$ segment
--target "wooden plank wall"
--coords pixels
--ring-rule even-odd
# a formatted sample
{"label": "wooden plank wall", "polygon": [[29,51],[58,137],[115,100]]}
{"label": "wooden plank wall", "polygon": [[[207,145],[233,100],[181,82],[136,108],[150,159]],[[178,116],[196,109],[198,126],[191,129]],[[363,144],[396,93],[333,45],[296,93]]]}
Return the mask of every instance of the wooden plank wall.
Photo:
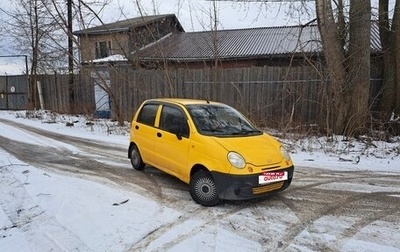
{"label": "wooden plank wall", "polygon": [[[306,124],[316,124],[325,118],[324,108],[326,101],[325,87],[328,82],[311,67],[293,67],[289,68],[275,67],[261,67],[222,69],[215,71],[211,69],[174,69],[166,71],[158,70],[133,70],[130,66],[120,67],[109,67],[113,97],[111,101],[111,109],[119,108],[122,118],[127,121],[131,120],[134,113],[142,102],[147,99],[165,97],[194,98],[218,101],[232,105],[260,126],[269,126],[273,127],[285,125],[291,122],[295,125]],[[45,104],[45,109],[63,113],[69,113],[68,75],[44,75],[39,77],[42,85]],[[75,76],[75,103],[76,113],[83,113],[91,116],[94,111],[94,93],[93,80],[91,76],[92,69],[87,69]],[[381,81],[374,78],[371,82],[371,103],[377,103]],[[115,110],[111,114],[115,119]]]}
{"label": "wooden plank wall", "polygon": [[228,69],[220,69],[216,72],[211,69],[176,69],[168,71],[154,70],[132,70],[128,68],[118,68],[111,70],[111,80],[113,91],[116,96],[116,101],[122,110],[124,119],[130,120],[132,116],[142,101],[152,98],[165,97],[194,98],[224,102],[237,108],[244,114],[261,125],[282,124],[291,120],[301,123],[315,122],[316,118],[322,113],[321,108],[323,93],[323,81],[312,68],[302,67],[283,68],[277,67],[259,67]]}
{"label": "wooden plank wall", "polygon": [[[41,83],[43,94],[44,105],[44,109],[51,110],[55,112],[62,113],[70,113],[69,88],[69,76],[60,74],[54,74],[52,75],[42,75],[38,76],[38,79]],[[74,75],[74,86],[75,102],[74,107],[76,113],[92,114],[94,110],[94,97],[93,84],[89,76],[83,75]]]}

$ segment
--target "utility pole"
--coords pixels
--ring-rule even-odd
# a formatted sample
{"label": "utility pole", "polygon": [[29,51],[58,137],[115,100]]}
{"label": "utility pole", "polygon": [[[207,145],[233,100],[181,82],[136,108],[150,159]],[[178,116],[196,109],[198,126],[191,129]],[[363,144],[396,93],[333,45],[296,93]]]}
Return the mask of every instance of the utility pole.
{"label": "utility pole", "polygon": [[74,63],[73,50],[72,29],[72,1],[74,0],[67,0],[67,4],[68,26],[67,28],[68,32],[68,64],[69,84],[68,88],[69,98],[69,107],[70,113],[74,113],[75,111],[75,99],[74,78]]}

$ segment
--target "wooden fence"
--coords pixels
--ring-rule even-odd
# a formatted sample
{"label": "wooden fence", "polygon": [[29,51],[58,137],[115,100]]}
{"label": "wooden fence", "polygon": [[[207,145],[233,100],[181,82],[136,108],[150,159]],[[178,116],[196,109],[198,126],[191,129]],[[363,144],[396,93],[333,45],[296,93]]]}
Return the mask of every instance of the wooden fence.
{"label": "wooden fence", "polygon": [[[33,87],[29,87],[32,85],[30,77],[25,75],[5,76],[0,76],[0,109],[20,110],[27,109],[39,109],[43,105],[44,109],[50,110],[61,113],[70,113],[71,111],[69,96],[69,76],[67,75],[51,74],[53,75],[37,75],[37,84]],[[81,75],[74,75],[75,82],[73,87],[75,100],[73,107],[75,107],[75,112],[80,113],[93,113],[94,104],[93,95],[93,82],[81,80]],[[40,93],[42,97],[42,105],[40,101]],[[32,95],[32,90],[36,94]]]}
{"label": "wooden fence", "polygon": [[[117,118],[117,113],[124,121],[130,121],[133,114],[144,100],[152,98],[169,97],[204,99],[223,102],[235,107],[260,126],[266,125],[270,126],[285,125],[290,122],[297,124],[318,124],[321,120],[325,120],[325,107],[328,100],[325,93],[326,87],[329,83],[314,68],[303,66],[287,68],[279,67],[260,67],[225,69],[220,69],[216,71],[212,69],[175,69],[166,71],[158,70],[133,70],[130,66],[102,67],[101,72],[106,71],[112,91],[111,100],[111,114],[113,118]],[[68,88],[68,75],[44,75],[37,78],[41,83],[44,102],[44,108],[61,113],[70,113],[70,108]],[[93,114],[96,107],[95,102],[93,73],[99,69],[87,68],[74,77],[74,109],[76,113]],[[371,101],[375,102],[380,99],[375,99],[379,94],[381,81],[378,77],[371,80]]]}
{"label": "wooden fence", "polygon": [[[44,105],[44,109],[51,110],[55,112],[64,113],[71,113],[71,107],[73,107],[74,112],[77,113],[92,114],[94,109],[93,87],[93,83],[81,78],[81,75],[74,75],[74,104],[70,107],[69,88],[69,75],[52,74],[54,75],[39,75],[38,80],[41,84]],[[40,99],[37,96],[36,99]]]}
{"label": "wooden fence", "polygon": [[129,120],[141,102],[147,99],[161,97],[171,97],[204,99],[223,102],[233,106],[260,125],[269,125],[285,123],[291,120],[303,123],[314,122],[321,114],[322,102],[324,95],[324,81],[319,77],[318,73],[309,67],[294,67],[290,68],[270,67],[254,67],[250,68],[220,69],[216,72],[210,69],[198,69],[194,70],[182,69],[166,71],[156,70],[145,70],[133,71],[128,68],[124,69],[119,68],[111,71],[111,85],[116,98],[114,102],[119,102],[118,106],[122,108],[122,117]]}

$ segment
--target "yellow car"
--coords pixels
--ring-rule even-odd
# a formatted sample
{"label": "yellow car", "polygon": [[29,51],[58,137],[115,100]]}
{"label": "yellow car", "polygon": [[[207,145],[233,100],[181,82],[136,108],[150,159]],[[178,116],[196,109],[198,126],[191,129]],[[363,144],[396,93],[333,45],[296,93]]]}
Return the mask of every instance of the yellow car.
{"label": "yellow car", "polygon": [[293,176],[294,166],[288,153],[277,140],[253,126],[243,115],[233,108],[222,103],[203,100],[181,99],[166,99],[149,99],[141,105],[132,120],[128,155],[135,170],[142,170],[147,164],[165,172],[189,184],[191,197],[195,202],[204,206],[213,206],[219,203],[221,199],[232,200],[240,200],[260,197],[272,192],[284,190],[290,185]]}

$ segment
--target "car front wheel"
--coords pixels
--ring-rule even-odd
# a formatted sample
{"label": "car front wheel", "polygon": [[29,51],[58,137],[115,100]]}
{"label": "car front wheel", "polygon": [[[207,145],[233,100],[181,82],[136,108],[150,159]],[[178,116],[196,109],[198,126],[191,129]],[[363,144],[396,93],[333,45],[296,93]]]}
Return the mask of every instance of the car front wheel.
{"label": "car front wheel", "polygon": [[218,204],[220,200],[217,191],[217,187],[211,173],[205,170],[200,170],[193,175],[190,181],[190,194],[193,200],[197,203],[204,206],[214,206]]}
{"label": "car front wheel", "polygon": [[130,157],[131,163],[133,168],[137,170],[143,170],[143,169],[145,165],[142,160],[138,147],[136,145],[132,145],[131,150]]}

